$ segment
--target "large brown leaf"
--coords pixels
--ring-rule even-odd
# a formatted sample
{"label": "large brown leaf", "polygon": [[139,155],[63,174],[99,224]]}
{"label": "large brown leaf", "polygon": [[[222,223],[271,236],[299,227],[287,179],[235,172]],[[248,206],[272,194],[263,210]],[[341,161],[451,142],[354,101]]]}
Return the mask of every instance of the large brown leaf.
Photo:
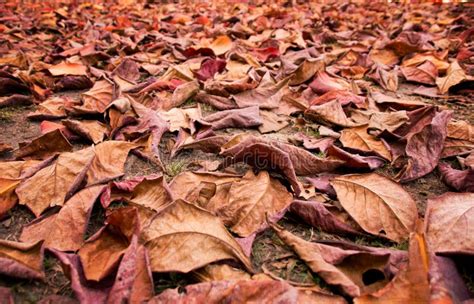
{"label": "large brown leaf", "polygon": [[92,185],[100,183],[103,183],[123,175],[125,162],[130,151],[131,150],[138,147],[138,144],[122,141],[106,141],[94,147],[94,158],[87,173],[87,185]]}
{"label": "large brown leaf", "polygon": [[203,207],[219,216],[231,231],[242,237],[246,237],[262,229],[265,225],[266,215],[271,218],[281,216],[292,201],[292,196],[280,182],[270,177],[267,171],[262,171],[256,176],[252,171],[248,171],[246,175],[240,180],[232,183],[224,195],[217,195],[211,199],[207,205]]}
{"label": "large brown leaf", "polygon": [[19,199],[19,203],[26,205],[37,217],[46,209],[51,206],[62,206],[67,199],[76,191],[83,181],[88,170],[94,158],[94,151],[92,147],[75,152],[69,152],[61,154],[53,164],[42,169],[31,177],[23,181],[16,190]]}
{"label": "large brown leaf", "polygon": [[343,207],[360,226],[366,231],[372,234],[382,236],[398,242],[408,238],[409,233],[413,231],[418,215],[415,202],[407,192],[397,183],[380,175],[373,173],[368,174],[358,174],[341,176],[334,178],[331,182]]}
{"label": "large brown leaf", "polygon": [[241,261],[247,270],[252,271],[252,265],[242,250],[240,246],[228,232],[220,220],[207,211],[182,200],[178,200],[161,212],[143,232],[143,241],[150,254],[151,268],[154,272],[168,272],[172,271],[189,272],[215,261],[230,259]]}
{"label": "large brown leaf", "polygon": [[22,243],[4,240],[0,240],[0,274],[12,277],[27,279],[43,279],[45,276],[43,270],[43,251],[42,242],[32,243]]}
{"label": "large brown leaf", "polygon": [[87,188],[82,190],[77,193],[67,201],[62,209],[57,213],[34,221],[23,228],[20,240],[24,242],[35,242],[40,240],[44,240],[44,246],[48,248],[52,248],[63,251],[76,251],[82,246],[89,219],[94,203],[106,187],[102,185]]}
{"label": "large brown leaf", "polygon": [[432,250],[438,253],[449,254],[467,254],[472,255],[474,252],[474,234],[472,230],[474,226],[474,194],[470,193],[451,193],[449,192],[439,196],[428,200],[428,205],[425,217],[425,231],[427,240]]}

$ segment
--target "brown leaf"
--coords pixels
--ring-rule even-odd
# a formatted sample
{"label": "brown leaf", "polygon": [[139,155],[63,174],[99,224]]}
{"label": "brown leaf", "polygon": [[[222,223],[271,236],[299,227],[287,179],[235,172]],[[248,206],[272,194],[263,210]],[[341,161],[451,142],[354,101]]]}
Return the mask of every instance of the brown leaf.
{"label": "brown leaf", "polygon": [[289,85],[292,86],[298,85],[303,83],[310,79],[318,72],[324,69],[324,62],[320,60],[304,60],[297,68],[296,70],[292,72],[292,76],[289,82]]}
{"label": "brown leaf", "polygon": [[374,152],[377,154],[390,161],[392,159],[389,151],[382,141],[379,140],[375,137],[369,134],[366,127],[358,127],[356,128],[351,128],[345,129],[341,132],[341,136],[340,140],[344,147],[353,149],[364,152]]}
{"label": "brown leaf", "polygon": [[226,35],[221,35],[216,38],[209,46],[210,49],[212,49],[215,55],[218,56],[222,55],[229,51],[232,47],[233,43],[231,39],[231,38]]}
{"label": "brown leaf", "polygon": [[474,142],[474,126],[467,122],[468,121],[458,120],[450,120],[447,125],[447,137],[451,138],[456,139],[464,140]]}
{"label": "brown leaf", "polygon": [[44,279],[45,275],[43,269],[43,251],[42,242],[32,243],[22,243],[4,240],[0,240],[0,274],[12,277],[26,279]]}
{"label": "brown leaf", "polygon": [[169,189],[163,176],[144,176],[136,185],[131,184],[127,185],[122,185],[128,181],[125,181],[112,184],[110,198],[110,202],[124,200],[133,204],[138,205],[157,211],[159,211],[168,204],[172,202],[172,197],[171,190]]}
{"label": "brown leaf", "polygon": [[54,163],[40,170],[31,177],[23,181],[16,190],[19,199],[19,203],[27,206],[37,217],[46,209],[51,206],[62,206],[67,199],[76,191],[81,184],[94,157],[94,151],[91,147],[75,152],[70,152],[61,154]]}
{"label": "brown leaf", "polygon": [[83,102],[82,106],[74,106],[73,108],[77,113],[82,114],[97,114],[104,113],[108,106],[114,99],[114,85],[107,80],[98,80],[90,90],[81,94]]}
{"label": "brown leaf", "polygon": [[345,127],[355,127],[364,125],[366,123],[359,123],[354,121],[347,116],[344,111],[341,105],[336,99],[332,101],[321,105],[312,106],[305,111],[305,115],[311,119],[317,121],[323,121],[329,124]]}
{"label": "brown leaf", "polygon": [[315,93],[322,94],[326,93],[333,90],[342,90],[344,91],[349,90],[353,90],[350,84],[342,78],[338,78],[330,76],[326,71],[319,71],[316,75],[314,80],[308,85]]}
{"label": "brown leaf", "polygon": [[466,75],[465,71],[462,69],[457,61],[453,61],[450,65],[448,69],[445,77],[438,77],[436,80],[436,84],[438,87],[440,94],[444,94],[448,93],[449,89],[454,86],[464,81],[473,81],[474,79],[473,77]]}
{"label": "brown leaf", "polygon": [[386,90],[394,92],[396,92],[398,88],[398,77],[397,72],[395,69],[391,71],[388,71],[381,67],[382,66],[377,66],[374,72],[370,75],[369,76],[377,82],[380,86]]}
{"label": "brown leaf", "polygon": [[48,248],[52,248],[63,251],[76,251],[82,246],[88,223],[91,211],[96,200],[103,191],[105,186],[100,185],[87,188],[80,191],[73,196],[67,201],[62,209],[58,213],[48,216],[39,218],[23,228],[20,240],[24,242],[34,242],[44,240],[44,246]]}
{"label": "brown leaf", "polygon": [[252,271],[252,265],[234,238],[229,234],[220,220],[205,210],[182,200],[178,200],[157,215],[154,220],[143,232],[143,241],[150,254],[151,268],[154,272],[164,272],[177,271],[186,273],[216,261],[227,259],[241,261],[247,270]]}
{"label": "brown leaf", "polygon": [[259,132],[263,134],[272,132],[276,132],[284,128],[289,125],[289,121],[288,117],[283,115],[279,115],[273,112],[261,110],[260,112],[260,116],[262,120],[262,125],[258,127]]}
{"label": "brown leaf", "polygon": [[107,224],[94,235],[89,238],[79,250],[78,254],[84,269],[84,275],[87,280],[96,281],[100,281],[106,277],[116,269],[122,257],[128,248],[134,234],[138,233],[139,226],[138,211],[134,208],[120,208],[112,211],[107,218]]}
{"label": "brown leaf", "polygon": [[95,144],[102,142],[109,132],[107,126],[100,122],[93,120],[81,120],[83,121],[75,120],[68,119],[61,122],[69,129],[83,137],[91,141]]}
{"label": "brown leaf", "polygon": [[102,143],[101,143],[94,147],[94,151],[95,155],[93,160],[87,173],[87,184],[88,186],[100,183],[103,183],[123,175],[125,162],[130,151],[131,150],[138,147],[138,145],[133,143],[120,141],[107,141]]}
{"label": "brown leaf", "polygon": [[230,280],[250,280],[252,275],[240,269],[232,267],[226,264],[210,264],[206,266],[193,272],[193,276],[200,282],[208,282]]}
{"label": "brown leaf", "polygon": [[[382,284],[387,282],[384,271],[390,255],[376,253],[351,250],[346,251],[336,247],[306,241],[279,227],[271,225],[280,239],[294,250],[297,255],[306,263],[311,270],[319,275],[328,284],[337,286],[344,294],[355,297],[375,289]],[[379,282],[372,286],[363,282],[364,272],[379,272],[385,282]]]}
{"label": "brown leaf", "polygon": [[244,91],[238,94],[232,95],[239,108],[244,108],[252,106],[257,106],[261,109],[273,109],[278,108],[280,102],[284,94],[284,90],[287,86],[290,78],[286,78],[280,81],[275,83],[269,73],[266,73],[257,87],[254,89]]}
{"label": "brown leaf", "polygon": [[213,130],[217,130],[227,128],[247,128],[254,127],[262,125],[262,120],[260,116],[259,108],[255,106],[245,108],[241,109],[236,109],[220,111],[209,115],[203,118],[203,121],[210,124]]}
{"label": "brown leaf", "polygon": [[15,192],[16,188],[21,181],[0,178],[0,220],[5,215],[6,215],[9,210],[15,206],[18,201],[18,198]]}
{"label": "brown leaf", "polygon": [[292,196],[281,183],[269,176],[268,172],[262,170],[258,175],[254,175],[252,171],[248,171],[247,173],[241,180],[233,182],[226,193],[225,197],[216,196],[210,199],[209,203],[203,207],[217,215],[229,227],[231,231],[242,237],[246,237],[265,228],[266,215],[271,218],[277,217],[281,217],[288,207],[292,200]]}
{"label": "brown leaf", "polygon": [[404,77],[409,81],[425,84],[432,85],[436,85],[435,81],[438,75],[438,71],[435,65],[429,61],[425,61],[425,62],[419,65],[420,66],[415,66],[401,67],[401,71]]}
{"label": "brown leaf", "polygon": [[474,208],[474,194],[470,193],[453,193],[449,192],[439,196],[428,200],[428,205],[425,217],[425,230],[427,241],[434,252],[446,254],[465,254],[472,255],[474,251],[474,234],[472,233]]}
{"label": "brown leaf", "polygon": [[385,303],[389,302],[398,303],[408,302],[419,303],[430,303],[430,286],[428,280],[428,254],[425,242],[423,236],[418,234],[413,234],[410,238],[408,265],[403,269],[399,273],[390,283],[383,288],[369,295],[364,295],[353,300],[356,304],[368,303]]}
{"label": "brown leaf", "polygon": [[78,63],[73,63],[64,61],[56,65],[52,66],[47,70],[54,76],[73,75],[80,76],[87,76],[87,67],[82,64]]}
{"label": "brown leaf", "polygon": [[14,157],[17,159],[44,159],[55,154],[59,152],[65,152],[72,151],[72,146],[64,136],[60,130],[54,130],[50,132],[40,136],[34,139],[29,143],[22,145],[16,150],[14,152]]}
{"label": "brown leaf", "polygon": [[316,201],[310,201],[294,200],[290,207],[290,211],[300,217],[306,223],[314,227],[330,233],[356,235],[360,234],[360,228],[354,227],[343,221],[340,218],[333,214],[329,208],[332,207]]}
{"label": "brown leaf", "polygon": [[447,124],[451,117],[452,111],[437,112],[429,123],[418,126],[423,129],[415,129],[406,136],[407,143],[405,149],[408,160],[406,164],[397,175],[400,181],[404,182],[416,179],[429,173],[436,167],[443,151],[443,146],[447,133]]}
{"label": "brown leaf", "polygon": [[248,281],[219,281],[196,284],[185,287],[185,292],[181,293],[176,289],[170,289],[153,298],[149,303],[151,304],[162,303],[174,303],[181,304],[193,302],[200,303],[248,303],[252,302],[259,303],[283,303],[294,304],[299,303],[298,290],[287,283],[281,281],[265,280],[259,280],[255,281],[252,280]]}
{"label": "brown leaf", "polygon": [[394,241],[399,242],[407,238],[414,229],[418,214],[415,202],[407,192],[397,183],[375,173],[358,174],[335,177],[331,182],[343,207],[351,216],[366,232],[388,238]]}
{"label": "brown leaf", "polygon": [[36,112],[29,113],[27,117],[30,119],[36,120],[49,119],[53,119],[62,118],[67,116],[66,109],[67,109],[73,106],[75,102],[71,99],[67,97],[51,97],[46,100],[37,106]]}
{"label": "brown leaf", "polygon": [[[197,202],[203,194],[201,192],[203,188],[210,184],[216,185],[214,193],[218,192],[220,187],[229,187],[232,183],[240,180],[240,176],[222,173],[200,172],[199,171],[195,172],[186,171],[181,173],[172,180],[170,187],[173,197],[191,202]],[[208,201],[211,197],[206,197]]]}

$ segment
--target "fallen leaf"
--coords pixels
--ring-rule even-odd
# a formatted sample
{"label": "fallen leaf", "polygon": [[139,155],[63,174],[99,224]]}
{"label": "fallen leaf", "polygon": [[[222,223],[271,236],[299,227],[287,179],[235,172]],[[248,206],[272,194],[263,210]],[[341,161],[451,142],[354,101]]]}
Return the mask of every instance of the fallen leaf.
{"label": "fallen leaf", "polygon": [[394,241],[399,242],[407,238],[414,229],[418,214],[415,202],[407,192],[398,184],[380,175],[373,173],[367,174],[358,174],[335,177],[331,182],[337,194],[338,199],[343,207],[351,216],[366,232],[388,238]]}
{"label": "fallen leaf", "polygon": [[73,75],[80,76],[87,76],[87,68],[86,66],[79,63],[73,63],[64,61],[56,65],[52,66],[47,70],[54,76]]}
{"label": "fallen leaf", "polygon": [[0,178],[0,220],[5,215],[6,215],[9,210],[15,206],[18,201],[18,196],[14,193],[16,188],[21,181]]}
{"label": "fallen leaf", "polygon": [[42,242],[32,243],[22,243],[5,240],[0,240],[0,273],[9,277],[28,279],[44,279],[45,275],[43,269],[43,251]]}
{"label": "fallen leaf", "polygon": [[453,61],[448,68],[447,72],[445,77],[440,77],[436,78],[436,84],[440,93],[445,95],[450,89],[450,88],[465,81],[473,81],[474,79],[470,76],[466,75],[466,74],[457,61]]}
{"label": "fallen leaf", "polygon": [[100,185],[87,188],[80,191],[73,196],[66,202],[61,210],[57,213],[52,215],[39,218],[23,228],[20,240],[24,242],[36,242],[44,239],[44,246],[62,251],[76,251],[82,246],[88,223],[91,211],[96,200],[104,190],[105,186]]}
{"label": "fallen leaf", "polygon": [[386,146],[382,142],[371,135],[367,133],[368,129],[365,127],[360,127],[356,128],[352,128],[344,129],[341,133],[341,137],[339,139],[345,148],[349,148],[364,152],[373,152],[382,157],[390,161],[392,158],[390,153]]}
{"label": "fallen leaf", "polygon": [[176,289],[167,290],[150,300],[149,304],[170,302],[171,303],[188,303],[191,301],[213,303],[246,303],[250,302],[261,303],[290,303],[288,304],[298,303],[298,290],[287,283],[281,281],[265,280],[259,280],[255,281],[251,280],[249,281],[219,281],[202,283],[191,285],[185,287],[185,292],[181,293]]}
{"label": "fallen leaf", "polygon": [[81,120],[83,121],[75,120],[68,119],[61,122],[70,130],[91,141],[95,144],[102,142],[109,132],[107,126],[100,122],[93,120]]}
{"label": "fallen leaf", "polygon": [[94,157],[94,151],[91,147],[75,152],[69,152],[61,154],[54,163],[40,170],[31,177],[21,182],[15,191],[19,199],[19,203],[27,206],[37,217],[50,206],[63,206],[65,201],[76,191],[83,181],[87,171]]}
{"label": "fallen leaf", "polygon": [[281,217],[288,207],[292,200],[292,196],[281,183],[269,176],[268,172],[262,170],[258,175],[254,175],[252,171],[248,171],[242,179],[233,182],[228,190],[226,197],[221,197],[217,195],[209,200],[209,203],[203,207],[217,215],[232,232],[242,237],[246,237],[261,230],[266,226],[266,216],[270,218],[277,216]]}
{"label": "fallen leaf", "polygon": [[467,254],[472,255],[474,248],[474,235],[471,230],[473,226],[474,198],[474,194],[470,193],[454,193],[448,192],[434,198],[429,199],[427,209],[425,216],[425,228],[426,238],[428,243],[434,252],[445,254]]}
{"label": "fallen leaf", "polygon": [[308,108],[305,112],[305,116],[315,121],[323,121],[329,124],[345,127],[355,127],[364,125],[366,123],[360,123],[356,122],[348,117],[345,113],[341,105],[337,100],[333,100],[333,101],[325,103],[321,105],[312,106]]}
{"label": "fallen leaf", "polygon": [[220,220],[205,210],[181,200],[178,200],[159,213],[152,223],[143,231],[143,241],[150,254],[151,269],[155,272],[162,272],[177,271],[186,273],[216,261],[227,259],[241,261],[247,270],[252,271],[252,265],[238,244],[228,232]]}
{"label": "fallen leaf", "polygon": [[72,151],[72,146],[64,136],[60,130],[54,130],[50,132],[40,136],[34,139],[29,143],[22,145],[16,150],[14,152],[14,157],[17,159],[44,159],[57,153],[61,152],[65,152]]}
{"label": "fallen leaf", "polygon": [[130,151],[131,150],[138,147],[138,145],[133,143],[120,141],[108,141],[101,143],[94,147],[94,157],[89,169],[87,172],[87,184],[88,186],[100,183],[103,183],[123,175],[125,162]]}

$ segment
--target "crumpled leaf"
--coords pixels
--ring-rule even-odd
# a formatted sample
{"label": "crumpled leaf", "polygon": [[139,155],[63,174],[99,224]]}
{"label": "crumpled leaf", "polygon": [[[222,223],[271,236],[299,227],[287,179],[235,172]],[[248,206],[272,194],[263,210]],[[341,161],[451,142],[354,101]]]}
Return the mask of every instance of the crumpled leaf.
{"label": "crumpled leaf", "polygon": [[67,116],[66,110],[73,106],[75,103],[73,100],[67,97],[51,97],[39,104],[36,111],[28,114],[28,118],[34,120],[51,119],[55,119],[62,118]]}
{"label": "crumpled leaf", "polygon": [[308,224],[314,227],[330,233],[356,235],[360,234],[358,227],[353,227],[332,213],[328,207],[332,207],[316,201],[312,201],[294,200],[291,204],[289,210],[300,217],[304,221]]}
{"label": "crumpled leaf", "polygon": [[89,219],[94,203],[106,187],[102,185],[98,185],[81,190],[69,199],[58,213],[52,215],[39,218],[23,228],[20,240],[24,242],[36,242],[44,239],[44,246],[62,251],[76,251],[82,246]]}
{"label": "crumpled leaf", "polygon": [[316,75],[314,79],[309,85],[309,86],[315,93],[322,94],[326,93],[333,90],[353,90],[350,84],[342,78],[338,78],[330,76],[326,71],[319,71]]}
{"label": "crumpled leaf", "polygon": [[438,165],[442,180],[449,186],[454,189],[461,192],[474,192],[474,168],[469,168],[465,170],[458,170],[453,168],[447,164],[441,163]]}
{"label": "crumpled leaf", "polygon": [[447,124],[453,112],[445,110],[446,111],[437,112],[429,123],[424,124],[420,129],[412,131],[406,136],[407,143],[405,149],[408,160],[406,164],[397,176],[402,182],[410,181],[430,173],[436,166],[441,156],[445,139],[447,135]]}
{"label": "crumpled leaf", "polygon": [[[312,271],[316,273],[327,283],[338,287],[344,294],[355,297],[373,290],[383,284],[388,282],[384,271],[389,259],[389,255],[385,254],[352,250],[346,251],[336,247],[306,241],[283,229],[272,224],[272,228],[283,242],[292,248],[295,252],[308,266]],[[374,282],[375,285],[363,283],[364,272],[377,271],[384,278],[382,282]]]}
{"label": "crumpled leaf", "polygon": [[5,240],[0,240],[0,274],[12,277],[26,279],[44,279],[45,275],[43,269],[43,251],[42,242],[32,243],[22,243]]}
{"label": "crumpled leaf", "polygon": [[305,60],[289,75],[292,75],[290,80],[289,83],[290,86],[293,86],[301,84],[307,81],[313,77],[316,73],[324,69],[324,65],[323,61],[319,60]]}
{"label": "crumpled leaf", "polygon": [[208,59],[203,61],[200,68],[195,74],[198,79],[202,81],[205,81],[209,79],[214,77],[215,74],[220,73],[224,70],[226,66],[226,62],[225,60],[217,59]]}
{"label": "crumpled leaf", "polygon": [[348,105],[352,103],[357,107],[364,108],[365,106],[365,98],[361,96],[355,94],[350,91],[344,90],[331,90],[316,98],[310,101],[310,105],[320,105],[336,100],[343,106]]}
{"label": "crumpled leaf", "polygon": [[102,142],[108,133],[108,129],[106,125],[100,122],[93,120],[81,120],[83,121],[68,119],[61,122],[70,130],[91,141],[95,144]]}
{"label": "crumpled leaf", "polygon": [[245,108],[220,111],[209,115],[203,118],[203,121],[210,124],[212,129],[217,130],[231,127],[236,128],[247,128],[254,127],[262,125],[262,120],[260,116],[259,108],[255,106]]}
{"label": "crumpled leaf", "polygon": [[260,112],[260,116],[262,120],[262,124],[258,128],[259,132],[263,134],[272,132],[276,132],[284,128],[289,125],[289,118],[283,115],[279,115],[273,112],[269,111],[261,110]]}
{"label": "crumpled leaf", "polygon": [[205,210],[181,200],[177,200],[159,214],[143,232],[143,241],[150,254],[151,268],[153,272],[164,272],[177,271],[186,273],[216,261],[230,259],[240,261],[248,271],[252,272],[252,265],[238,244],[228,232],[220,220]]}
{"label": "crumpled leaf", "polygon": [[464,81],[474,81],[473,77],[467,75],[456,60],[450,64],[447,70],[446,77],[438,77],[436,80],[436,84],[440,93],[445,95],[449,90],[450,88]]}
{"label": "crumpled leaf", "polygon": [[434,64],[430,61],[426,61],[418,66],[413,66],[401,67],[401,71],[404,77],[409,81],[430,85],[435,85],[436,83],[435,81],[438,75],[438,70]]}
{"label": "crumpled leaf", "polygon": [[359,127],[355,128],[350,128],[342,130],[340,139],[339,139],[345,148],[349,148],[364,152],[374,152],[378,155],[390,161],[392,159],[389,151],[382,141],[378,140],[367,132],[369,130],[365,127]]}
{"label": "crumpled leaf", "polygon": [[386,90],[394,92],[397,91],[398,87],[398,76],[396,70],[390,71],[388,71],[383,68],[379,65],[370,76],[372,78],[383,88]]}
{"label": "crumpled leaf", "polygon": [[445,254],[467,254],[472,255],[474,251],[474,234],[472,233],[474,208],[474,194],[470,193],[456,193],[448,192],[434,198],[428,199],[428,204],[425,216],[425,228],[426,238],[428,243],[434,252]]}
{"label": "crumpled leaf", "polygon": [[330,182],[337,194],[338,199],[343,207],[351,216],[366,232],[388,238],[394,241],[399,242],[407,238],[410,232],[414,230],[418,214],[415,202],[407,192],[398,184],[380,175],[373,173],[367,174],[355,174],[336,177]]}
{"label": "crumpled leaf", "polygon": [[283,96],[284,90],[287,86],[290,78],[286,78],[280,81],[275,83],[268,72],[263,77],[258,86],[254,89],[244,91],[238,94],[232,95],[239,108],[243,108],[253,106],[257,106],[261,109],[271,109],[278,108],[280,102]]}
{"label": "crumpled leaf", "polygon": [[133,236],[138,233],[139,226],[138,211],[134,208],[122,208],[111,211],[106,220],[107,224],[87,240],[79,250],[78,254],[82,264],[85,278],[88,280],[98,282],[105,278],[116,269],[122,257],[129,246]]}
{"label": "crumpled leaf", "polygon": [[27,206],[37,217],[50,206],[62,206],[67,199],[76,191],[82,182],[94,158],[94,149],[88,148],[74,152],[69,152],[61,154],[54,163],[40,170],[31,177],[21,182],[16,191],[19,199],[19,203]]}
{"label": "crumpled leaf", "polygon": [[371,294],[362,296],[354,299],[354,303],[376,303],[399,302],[404,302],[429,303],[430,295],[430,287],[428,279],[428,255],[426,245],[423,236],[418,234],[413,234],[410,239],[409,250],[409,259],[406,268],[402,269],[396,277],[387,285],[383,288]]}

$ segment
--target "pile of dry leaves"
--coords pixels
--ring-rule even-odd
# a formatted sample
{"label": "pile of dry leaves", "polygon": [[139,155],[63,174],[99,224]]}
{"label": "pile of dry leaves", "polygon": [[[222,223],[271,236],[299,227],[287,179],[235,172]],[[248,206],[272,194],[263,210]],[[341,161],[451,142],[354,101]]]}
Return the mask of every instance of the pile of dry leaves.
{"label": "pile of dry leaves", "polygon": [[[327,4],[273,1],[273,5],[220,1],[197,4],[78,3],[59,5],[35,4],[4,3],[0,9],[0,287],[0,302],[119,303],[346,303],[443,303],[469,301],[473,292],[472,258],[474,254],[474,131],[472,107],[474,76],[474,8],[467,6],[402,5],[352,1]],[[436,185],[425,194],[427,177]]]}

